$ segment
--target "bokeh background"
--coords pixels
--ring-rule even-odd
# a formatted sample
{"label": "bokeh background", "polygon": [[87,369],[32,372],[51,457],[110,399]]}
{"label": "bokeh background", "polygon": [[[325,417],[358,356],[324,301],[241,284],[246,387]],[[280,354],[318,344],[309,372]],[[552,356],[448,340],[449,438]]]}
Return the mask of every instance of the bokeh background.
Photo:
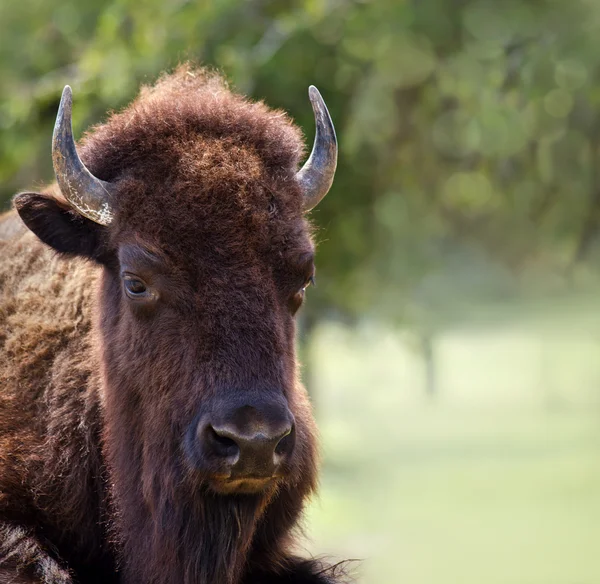
{"label": "bokeh background", "polygon": [[319,227],[318,286],[311,290],[299,323],[304,371],[322,432],[324,460],[321,496],[312,503],[306,522],[306,549],[340,558],[360,558],[359,581],[368,584],[597,584],[600,580],[600,20],[600,2],[592,0],[299,0],[286,2],[271,0],[9,0],[0,2],[0,206],[8,208],[12,194],[51,180],[50,137],[62,87],[69,82],[75,94],[74,123],[77,135],[132,99],[141,83],[151,83],[161,71],[189,59],[221,69],[238,90],[291,113],[312,141],[314,127],[306,89],[313,82],[326,98],[339,135],[340,161],[334,189],[311,216]]}

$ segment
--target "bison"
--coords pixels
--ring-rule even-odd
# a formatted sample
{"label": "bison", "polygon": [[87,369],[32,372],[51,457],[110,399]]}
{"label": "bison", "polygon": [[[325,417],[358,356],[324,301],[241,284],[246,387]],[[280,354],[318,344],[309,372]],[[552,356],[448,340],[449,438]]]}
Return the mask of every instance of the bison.
{"label": "bison", "polygon": [[306,500],[315,491],[317,468],[316,431],[307,394],[300,382],[296,358],[294,317],[314,276],[314,246],[307,214],[330,189],[337,161],[337,139],[326,107],[316,87],[308,89],[317,124],[313,152],[299,171],[304,144],[300,132],[287,115],[233,93],[219,74],[187,64],[144,88],[130,105],[91,130],[76,149],[71,127],[72,89],[65,87],[58,112],[52,144],[56,182],[39,192],[16,194],[14,208],[0,218],[0,583],[89,584],[324,584],[339,581],[337,571],[319,560],[298,558],[294,550],[294,534]]}

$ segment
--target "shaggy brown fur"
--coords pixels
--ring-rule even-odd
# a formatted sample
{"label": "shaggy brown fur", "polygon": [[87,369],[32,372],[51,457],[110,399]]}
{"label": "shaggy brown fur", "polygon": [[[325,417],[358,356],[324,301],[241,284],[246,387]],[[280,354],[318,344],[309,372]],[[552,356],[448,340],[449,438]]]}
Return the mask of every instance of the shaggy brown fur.
{"label": "shaggy brown fur", "polygon": [[[303,299],[301,289],[312,274],[313,247],[294,176],[303,150],[300,134],[285,115],[231,93],[218,76],[184,66],[143,91],[131,105],[86,135],[79,153],[95,176],[118,185],[115,222],[106,229],[71,211],[54,186],[41,195],[23,194],[15,202],[28,232],[13,211],[0,219],[0,583],[253,584],[326,584],[336,578],[316,562],[296,559],[291,553],[292,531],[316,480],[315,430],[305,390],[299,383],[295,358],[293,314]],[[283,396],[296,421],[296,443],[286,477],[259,493],[225,493],[215,490],[186,454],[184,437],[199,413],[244,396]],[[133,303],[123,290],[122,270],[140,274],[158,295],[153,304]]]}

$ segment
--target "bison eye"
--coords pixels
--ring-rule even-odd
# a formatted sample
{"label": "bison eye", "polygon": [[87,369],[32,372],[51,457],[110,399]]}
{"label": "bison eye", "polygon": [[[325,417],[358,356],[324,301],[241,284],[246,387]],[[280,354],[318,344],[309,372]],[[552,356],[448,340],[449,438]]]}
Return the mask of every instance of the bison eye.
{"label": "bison eye", "polygon": [[315,285],[314,275],[312,275],[304,284],[302,288],[293,295],[290,300],[289,306],[292,316],[296,314],[303,302],[307,286]]}
{"label": "bison eye", "polygon": [[315,286],[316,284],[314,275],[313,273],[304,284],[302,288],[298,291],[298,295],[299,294],[305,295],[304,294],[306,290],[310,285]]}
{"label": "bison eye", "polygon": [[140,298],[145,297],[148,293],[147,287],[145,283],[140,279],[132,275],[126,274],[123,277],[124,285],[127,295],[132,298]]}

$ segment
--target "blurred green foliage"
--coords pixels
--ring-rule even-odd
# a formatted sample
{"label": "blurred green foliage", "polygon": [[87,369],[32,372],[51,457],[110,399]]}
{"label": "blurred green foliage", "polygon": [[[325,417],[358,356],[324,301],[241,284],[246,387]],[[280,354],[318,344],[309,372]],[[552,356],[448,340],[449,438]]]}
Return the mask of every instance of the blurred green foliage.
{"label": "blurred green foliage", "polygon": [[141,83],[150,82],[163,70],[189,59],[222,69],[238,90],[291,112],[312,141],[313,121],[305,89],[312,82],[320,88],[329,106],[340,138],[340,164],[333,191],[313,214],[320,231],[319,269],[327,275],[312,292],[307,315],[327,312],[351,316],[368,313],[429,328],[456,316],[468,303],[528,293],[553,292],[594,283],[600,221],[600,178],[597,171],[600,136],[600,4],[591,0],[502,0],[353,0],[231,0],[209,1],[109,0],[24,0],[0,3],[0,203],[6,205],[15,192],[52,180],[49,144],[60,92],[66,82],[75,88],[74,125],[77,134],[131,100]]}

